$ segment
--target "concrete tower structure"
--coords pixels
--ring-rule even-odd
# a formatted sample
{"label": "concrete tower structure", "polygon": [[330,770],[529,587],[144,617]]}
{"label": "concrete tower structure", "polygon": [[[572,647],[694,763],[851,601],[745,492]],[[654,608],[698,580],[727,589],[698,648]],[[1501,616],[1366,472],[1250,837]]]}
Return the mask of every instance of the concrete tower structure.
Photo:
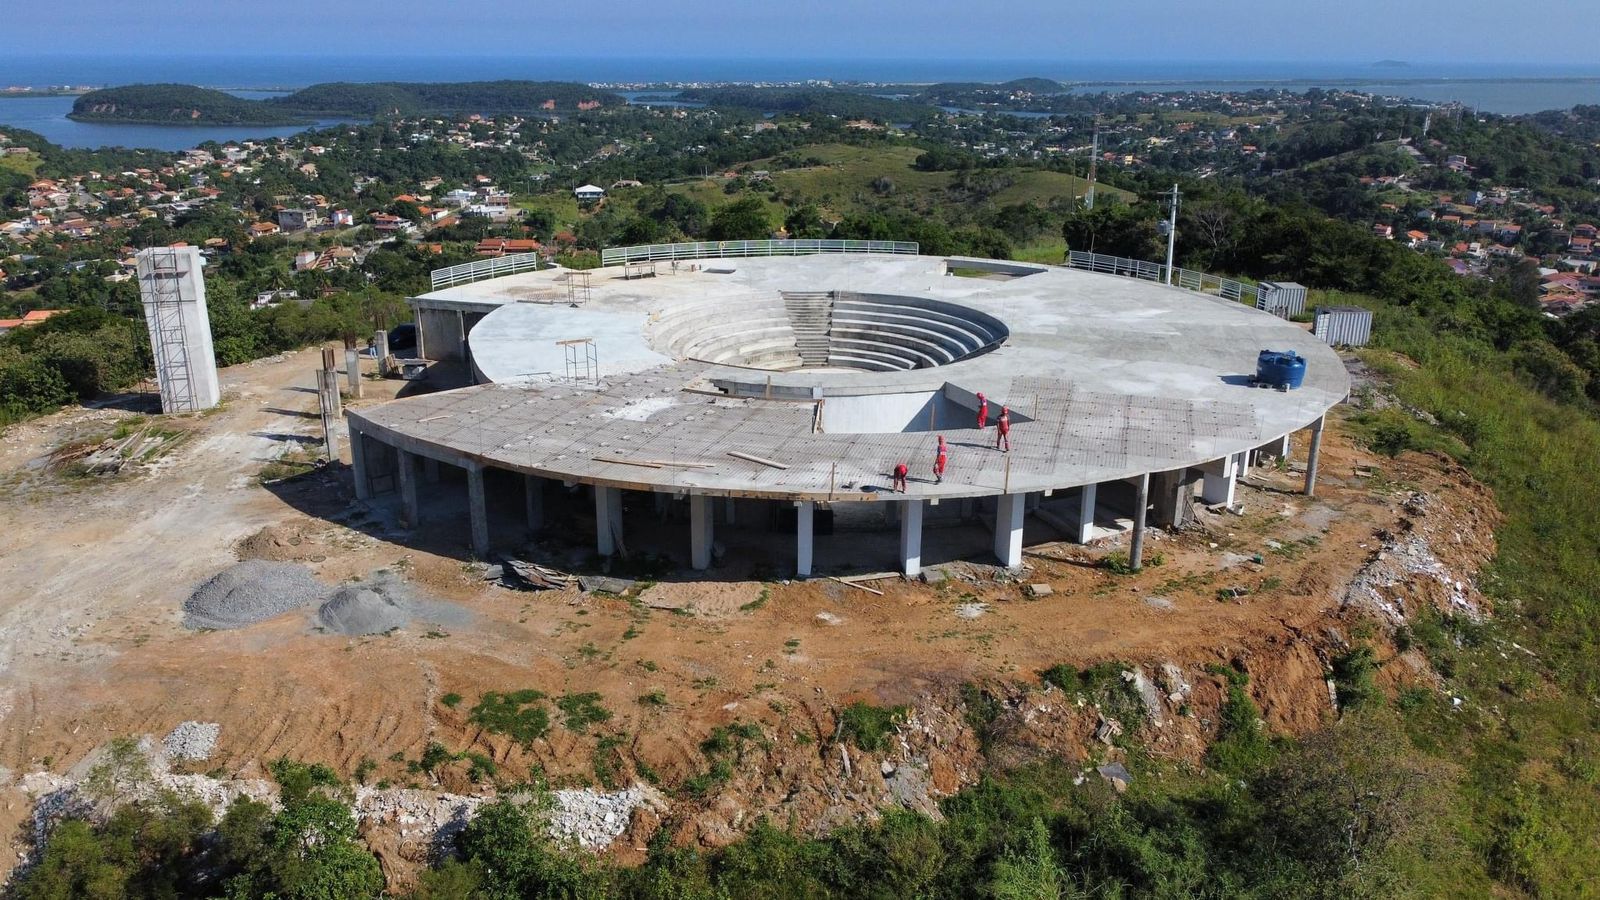
{"label": "concrete tower structure", "polygon": [[168,414],[199,411],[216,406],[221,398],[208,314],[202,266],[204,262],[197,247],[165,247],[145,249],[137,253],[137,271],[143,308],[152,347],[163,412]]}

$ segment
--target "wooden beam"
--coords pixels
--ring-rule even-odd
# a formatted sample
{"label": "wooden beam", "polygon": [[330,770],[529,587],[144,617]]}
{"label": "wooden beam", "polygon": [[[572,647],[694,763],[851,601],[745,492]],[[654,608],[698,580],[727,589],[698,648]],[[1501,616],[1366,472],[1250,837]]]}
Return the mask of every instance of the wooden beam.
{"label": "wooden beam", "polygon": [[789,465],[781,463],[750,454],[739,451],[728,451],[728,455],[737,458],[782,470],[790,469]]}
{"label": "wooden beam", "polygon": [[829,576],[831,580],[856,588],[875,595],[882,596],[883,591],[871,587],[864,584],[846,580],[838,577]]}

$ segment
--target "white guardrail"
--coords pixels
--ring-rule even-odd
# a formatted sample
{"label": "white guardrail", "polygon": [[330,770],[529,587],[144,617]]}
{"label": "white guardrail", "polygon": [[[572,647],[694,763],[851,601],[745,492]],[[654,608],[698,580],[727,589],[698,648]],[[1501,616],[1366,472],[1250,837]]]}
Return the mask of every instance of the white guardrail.
{"label": "white guardrail", "polygon": [[525,253],[490,258],[432,271],[431,276],[432,289],[436,290],[487,279],[524,272],[535,271],[539,268],[539,255],[535,253]]}
{"label": "white guardrail", "polygon": [[915,242],[813,239],[758,240],[656,244],[603,249],[601,256],[602,265],[607,266],[646,261],[706,258],[724,258],[809,255],[824,253],[872,253],[914,255],[919,254],[919,244]]}
{"label": "white guardrail", "polygon": [[[1066,262],[1069,267],[1100,273],[1132,277],[1150,281],[1166,282],[1166,267],[1162,263],[1076,251],[1070,251]],[[1235,280],[1186,269],[1175,268],[1173,284],[1194,291],[1213,295],[1236,302],[1241,302],[1247,289],[1253,292],[1255,286]]]}

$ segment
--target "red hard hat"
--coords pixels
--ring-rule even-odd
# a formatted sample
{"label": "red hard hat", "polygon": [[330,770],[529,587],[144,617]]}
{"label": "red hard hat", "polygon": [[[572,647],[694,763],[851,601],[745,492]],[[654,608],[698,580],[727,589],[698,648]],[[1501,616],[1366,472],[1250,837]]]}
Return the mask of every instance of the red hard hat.
{"label": "red hard hat", "polygon": [[976,397],[980,400],[985,399],[985,395],[981,392],[977,392]]}

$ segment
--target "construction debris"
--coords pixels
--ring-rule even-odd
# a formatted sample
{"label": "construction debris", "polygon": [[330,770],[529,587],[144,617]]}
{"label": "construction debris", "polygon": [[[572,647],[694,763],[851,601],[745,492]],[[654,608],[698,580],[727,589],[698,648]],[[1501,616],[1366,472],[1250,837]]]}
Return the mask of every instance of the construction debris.
{"label": "construction debris", "polygon": [[488,566],[484,575],[484,580],[495,581],[509,589],[527,591],[560,590],[570,585],[572,577],[564,572],[528,561],[502,555],[498,564]]}
{"label": "construction debris", "polygon": [[171,431],[158,428],[153,424],[146,424],[130,430],[96,442],[70,444],[54,451],[48,460],[51,469],[77,475],[102,476],[119,474],[125,466],[150,461],[170,449],[185,436],[185,432]]}
{"label": "construction debris", "polygon": [[577,579],[581,590],[585,592],[601,592],[620,595],[625,593],[634,586],[636,582],[630,579],[599,575],[579,575]]}

